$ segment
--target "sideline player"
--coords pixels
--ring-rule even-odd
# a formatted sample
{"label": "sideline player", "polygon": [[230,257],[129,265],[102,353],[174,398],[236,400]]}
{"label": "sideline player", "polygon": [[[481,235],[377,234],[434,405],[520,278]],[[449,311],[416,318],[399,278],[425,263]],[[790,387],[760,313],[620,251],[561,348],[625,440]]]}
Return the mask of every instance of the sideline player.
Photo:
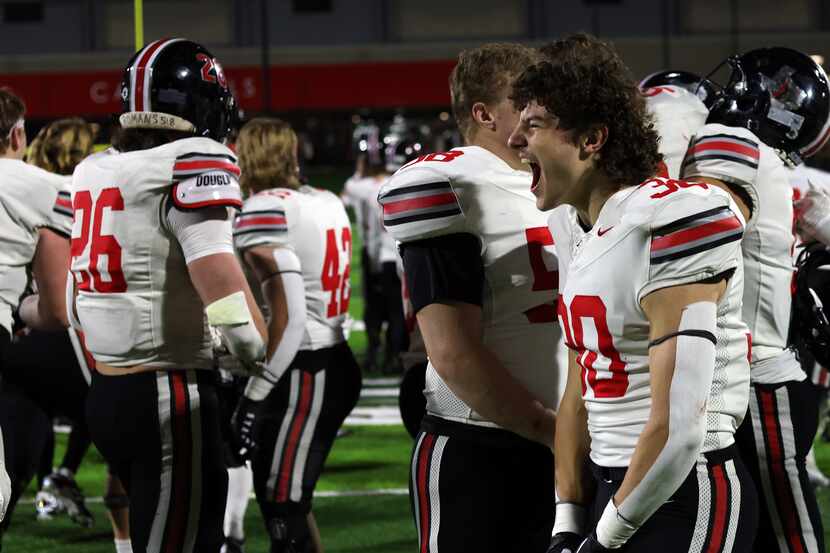
{"label": "sideline player", "polygon": [[155,553],[163,551],[218,553],[223,541],[222,525],[227,483],[218,418],[209,323],[217,328],[229,348],[253,374],[264,355],[264,322],[233,251],[230,209],[242,206],[235,155],[219,142],[227,136],[236,108],[220,64],[203,46],[177,37],[155,41],[136,53],[126,66],[122,86],[123,110],[112,150],[86,158],[73,174],[72,268],[75,290],[72,324],[81,327],[96,365],[87,402],[87,418],[93,442],[119,475],[129,495],[131,542],[136,551]]}
{"label": "sideline player", "polygon": [[706,125],[699,130],[690,145],[682,170],[683,177],[710,182],[730,191],[745,213],[747,224],[742,244],[744,271],[743,318],[751,332],[751,390],[748,414],[736,436],[743,457],[763,498],[755,552],[824,552],[824,533],[816,499],[804,463],[818,424],[818,391],[807,377],[788,342],[792,298],[794,222],[792,178],[784,163],[794,165],[819,150],[826,140],[830,121],[830,91],[825,73],[809,56],[786,48],[762,48],[727,60],[732,67],[731,79],[712,108]]}
{"label": "sideline player", "polygon": [[[4,370],[4,360],[9,348],[13,323],[12,312],[16,311],[27,326],[44,330],[58,330],[66,326],[65,287],[69,253],[69,238],[72,222],[72,216],[66,179],[22,162],[27,145],[24,117],[25,106],[22,100],[7,89],[0,89],[0,171],[4,183],[0,190],[0,291],[0,371]],[[43,420],[44,416],[24,418],[28,425],[21,425],[18,420],[31,406],[6,400],[0,412],[0,425],[6,435],[5,440],[0,436],[0,520],[4,517],[9,506],[14,504],[31,477],[38,460],[30,455],[43,448],[30,442],[29,432],[42,436],[35,425]],[[29,283],[29,270],[40,292],[19,301]],[[2,528],[9,526],[7,520]]]}
{"label": "sideline player", "polygon": [[323,551],[311,508],[313,492],[341,424],[358,401],[361,385],[361,372],[345,339],[343,327],[350,299],[351,228],[342,200],[328,191],[301,185],[297,157],[297,137],[289,125],[279,119],[257,118],[242,127],[237,142],[244,189],[251,194],[234,223],[234,241],[238,252],[259,281],[269,314],[267,371],[249,380],[231,423],[243,448],[251,451],[254,486],[274,553],[312,553]]}
{"label": "sideline player", "polygon": [[651,114],[655,128],[659,136],[659,150],[663,159],[658,174],[662,176],[677,179],[680,175],[681,166],[691,139],[697,130],[705,124],[708,113],[707,105],[691,90],[692,84],[701,82],[700,77],[686,72],[678,71],[667,71],[653,74],[642,80],[639,86],[645,99],[647,111]]}
{"label": "sideline player", "polygon": [[367,340],[367,348],[362,370],[367,373],[375,372],[378,368],[377,358],[380,348],[383,323],[387,320],[385,301],[383,294],[381,264],[379,258],[381,243],[380,224],[372,221],[371,203],[376,202],[378,188],[381,182],[387,178],[384,160],[384,147],[379,126],[371,120],[359,124],[355,129],[353,135],[353,148],[356,158],[356,172],[345,182],[341,197],[345,205],[352,207],[360,234],[361,246],[360,256],[361,264],[361,291],[363,299],[363,319]]}
{"label": "sideline player", "polygon": [[[611,46],[587,35],[574,35],[551,44],[546,61],[529,68],[516,82],[511,98],[522,111],[520,122],[509,141],[534,168],[534,189],[539,209],[555,208],[550,221],[560,263],[559,318],[571,351],[567,387],[557,415],[555,458],[558,501],[551,552],[664,551],[670,542],[672,551],[749,551],[756,524],[755,496],[749,476],[737,454],[733,434],[746,409],[749,377],[746,332],[740,310],[742,284],[740,246],[744,220],[728,194],[713,186],[654,177],[660,159],[657,136],[628,69]],[[587,505],[591,495],[583,473],[587,460],[596,482],[593,510]],[[572,206],[588,230],[583,230],[563,205]],[[586,513],[592,510],[596,519],[586,525]]]}
{"label": "sideline player", "polygon": [[453,113],[468,146],[420,156],[402,168],[379,190],[386,229],[399,241],[407,285],[429,358],[426,380],[427,411],[411,459],[410,495],[421,550],[433,553],[528,551],[542,550],[549,539],[554,501],[552,445],[558,397],[555,352],[558,336],[554,303],[557,275],[552,239],[545,224],[546,217],[535,209],[530,173],[506,141],[519,116],[507,97],[513,79],[538,58],[536,52],[520,45],[495,43],[462,52],[450,78]]}

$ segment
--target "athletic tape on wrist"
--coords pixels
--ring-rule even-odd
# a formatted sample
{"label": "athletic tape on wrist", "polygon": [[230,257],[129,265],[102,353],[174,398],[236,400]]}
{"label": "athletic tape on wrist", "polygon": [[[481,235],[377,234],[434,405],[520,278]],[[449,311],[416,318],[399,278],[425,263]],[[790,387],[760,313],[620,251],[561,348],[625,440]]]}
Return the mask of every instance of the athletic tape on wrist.
{"label": "athletic tape on wrist", "polygon": [[578,503],[566,502],[557,502],[555,514],[554,525],[552,531],[552,535],[568,532],[580,535],[584,534],[584,529],[586,517],[586,510],[584,506]]}
{"label": "athletic tape on wrist", "polygon": [[244,363],[250,364],[263,359],[265,352],[265,346],[261,336],[255,326],[243,291],[238,291],[213,302],[204,309],[209,323],[219,331],[232,355]]}
{"label": "athletic tape on wrist", "polygon": [[638,527],[620,515],[611,498],[606,506],[601,517],[597,524],[596,529],[597,541],[604,547],[612,549],[618,548],[625,544],[636,531]]}

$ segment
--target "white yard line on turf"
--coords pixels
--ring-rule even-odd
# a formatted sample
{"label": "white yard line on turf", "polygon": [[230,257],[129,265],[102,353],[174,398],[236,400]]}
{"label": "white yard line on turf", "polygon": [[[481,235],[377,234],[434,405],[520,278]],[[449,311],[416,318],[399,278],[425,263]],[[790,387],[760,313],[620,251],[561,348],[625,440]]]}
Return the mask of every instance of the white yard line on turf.
{"label": "white yard line on turf", "polygon": [[[383,489],[357,490],[344,490],[338,491],[334,490],[328,491],[318,491],[314,492],[314,498],[321,498],[359,497],[380,496],[401,496],[408,495],[408,488],[385,488]],[[103,497],[86,497],[85,502],[93,504],[99,504],[103,503]],[[21,501],[29,501],[33,502],[35,498],[29,497],[24,497]],[[255,500],[255,495],[251,493],[250,498]]]}

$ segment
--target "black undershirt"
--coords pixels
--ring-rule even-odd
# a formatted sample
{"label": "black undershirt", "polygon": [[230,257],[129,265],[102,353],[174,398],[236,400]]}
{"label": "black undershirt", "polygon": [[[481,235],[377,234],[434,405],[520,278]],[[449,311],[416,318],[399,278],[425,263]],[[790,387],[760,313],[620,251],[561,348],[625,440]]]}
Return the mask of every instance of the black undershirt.
{"label": "black undershirt", "polygon": [[415,312],[432,303],[461,302],[481,306],[483,301],[484,279],[484,266],[481,257],[481,243],[477,236],[466,233],[458,233],[403,243],[400,248],[409,295]]}

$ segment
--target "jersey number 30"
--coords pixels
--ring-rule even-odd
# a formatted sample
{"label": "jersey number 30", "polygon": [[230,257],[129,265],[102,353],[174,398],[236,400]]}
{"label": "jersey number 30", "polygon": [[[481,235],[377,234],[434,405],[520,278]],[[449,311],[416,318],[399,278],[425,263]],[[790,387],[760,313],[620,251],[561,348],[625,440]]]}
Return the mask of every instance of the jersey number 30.
{"label": "jersey number 30", "polygon": [[[615,347],[608,327],[606,307],[599,296],[578,295],[573,297],[569,310],[561,296],[558,305],[558,310],[567,346],[577,353],[577,361],[582,369],[581,383],[584,396],[586,392],[586,384],[592,388],[595,398],[618,398],[624,396],[628,388],[629,381],[624,362]],[[597,347],[590,350],[586,348],[583,329],[583,319],[590,319],[596,331]],[[610,361],[607,371],[611,373],[611,378],[598,378],[596,369],[594,365],[598,357],[597,349],[602,356]]]}
{"label": "jersey number 30", "polygon": [[[327,305],[327,317],[334,317],[347,312],[349,306],[350,292],[350,282],[351,234],[350,228],[344,227],[340,231],[341,243],[339,248],[335,229],[327,229],[326,234],[326,247],[321,278],[322,288],[330,294],[330,300]],[[340,255],[341,249],[345,254],[346,262],[341,271],[340,262]]]}
{"label": "jersey number 30", "polygon": [[[82,255],[91,239],[88,268],[75,271],[79,290],[103,293],[118,293],[127,291],[127,284],[122,271],[122,248],[114,236],[101,234],[104,209],[109,208],[111,212],[124,210],[124,200],[118,188],[106,188],[101,191],[94,205],[89,190],[80,190],[74,195],[73,206],[75,220],[81,219],[81,233],[79,237],[71,239],[71,255],[73,259]],[[99,259],[102,255],[107,257],[106,270],[109,276],[108,280],[103,279],[99,267]]]}

